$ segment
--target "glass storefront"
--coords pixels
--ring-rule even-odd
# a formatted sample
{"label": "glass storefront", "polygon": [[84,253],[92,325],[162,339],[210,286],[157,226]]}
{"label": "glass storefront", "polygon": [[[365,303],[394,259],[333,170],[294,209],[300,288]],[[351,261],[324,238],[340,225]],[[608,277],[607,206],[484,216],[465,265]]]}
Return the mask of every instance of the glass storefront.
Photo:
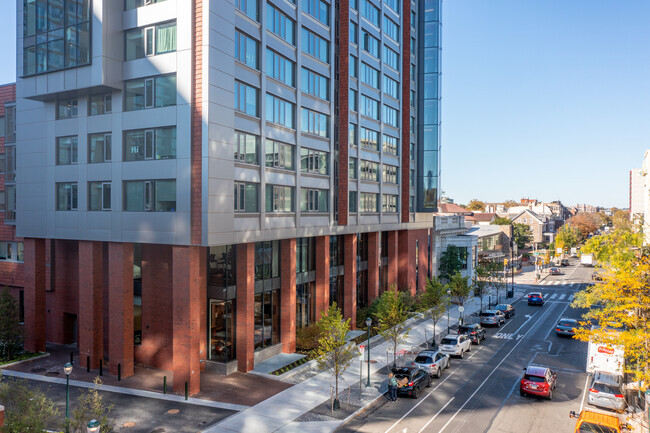
{"label": "glass storefront", "polygon": [[299,328],[307,326],[314,322],[315,300],[315,281],[295,285],[296,287],[296,327]]}
{"label": "glass storefront", "polygon": [[209,355],[211,360],[218,362],[227,362],[235,359],[236,354],[235,347],[235,315],[234,300],[210,300],[210,327],[209,332],[210,350]]}
{"label": "glass storefront", "polygon": [[208,340],[209,344],[209,359],[216,362],[228,362],[236,359],[236,247],[232,245],[224,245],[208,248],[207,285],[209,304],[208,322],[209,330]]}
{"label": "glass storefront", "polygon": [[254,300],[254,345],[256,351],[270,346],[280,342],[279,334],[280,328],[280,289],[256,294]]}

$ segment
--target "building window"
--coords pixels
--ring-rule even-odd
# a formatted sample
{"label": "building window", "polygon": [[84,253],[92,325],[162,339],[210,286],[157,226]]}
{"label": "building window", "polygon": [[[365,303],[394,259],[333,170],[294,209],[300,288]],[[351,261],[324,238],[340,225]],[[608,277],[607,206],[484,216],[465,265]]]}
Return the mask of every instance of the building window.
{"label": "building window", "polygon": [[280,277],[280,243],[276,239],[275,241],[255,242],[255,266],[254,271],[255,277],[255,281],[258,281]]}
{"label": "building window", "polygon": [[349,39],[351,43],[359,44],[358,43],[358,26],[356,22],[350,21],[349,32]]}
{"label": "building window", "polygon": [[235,0],[235,4],[236,8],[242,12],[247,16],[255,21],[259,21],[258,0]]}
{"label": "building window", "polygon": [[0,261],[7,261],[24,262],[24,242],[0,242]]}
{"label": "building window", "polygon": [[384,134],[383,137],[383,150],[384,154],[392,155],[396,156],[398,151],[398,138],[394,137]]}
{"label": "building window", "polygon": [[131,111],[171,106],[175,106],[177,93],[176,86],[176,74],[130,80],[125,82],[125,111]]}
{"label": "building window", "polygon": [[5,185],[5,190],[4,194],[5,200],[5,221],[16,221],[16,185]]}
{"label": "building window", "polygon": [[380,26],[379,17],[379,9],[375,6],[368,0],[361,0],[361,12],[362,16],[379,29]]}
{"label": "building window", "polygon": [[259,165],[258,153],[259,143],[259,136],[237,131],[235,131],[235,146],[234,157],[235,161],[239,161],[245,163]]}
{"label": "building window", "polygon": [[399,54],[384,44],[384,63],[393,69],[397,71],[399,70]]}
{"label": "building window", "polygon": [[236,285],[236,246],[230,245],[224,245],[209,247],[208,264],[208,278],[207,285],[223,288]]}
{"label": "building window", "polygon": [[361,147],[372,150],[379,150],[378,145],[379,141],[377,140],[379,135],[377,131],[372,130],[362,127],[360,129],[360,139]]}
{"label": "building window", "polygon": [[57,100],[57,106],[56,119],[63,119],[74,118],[78,117],[78,102],[77,98],[68,98],[68,99]]}
{"label": "building window", "polygon": [[16,140],[16,108],[15,103],[11,105],[5,105],[5,115],[2,124],[3,129],[4,127],[4,132],[0,136],[5,136],[5,143],[14,143]]}
{"label": "building window", "polygon": [[265,212],[269,213],[278,212],[276,213],[287,212],[294,212],[294,187],[285,186],[271,185],[267,184],[266,187]]}
{"label": "building window", "polygon": [[349,91],[349,100],[348,98],[349,104],[349,110],[352,111],[358,111],[358,92],[355,90],[350,88]]}
{"label": "building window", "polygon": [[415,160],[415,144],[416,143],[412,142],[410,144],[410,160]]}
{"label": "building window", "polygon": [[378,194],[374,193],[368,193],[362,192],[358,195],[360,195],[360,199],[359,208],[360,212],[367,213],[378,213],[378,200],[377,198]]}
{"label": "building window", "polygon": [[358,61],[356,57],[350,54],[349,59],[349,72],[351,77],[358,78]]}
{"label": "building window", "polygon": [[329,63],[329,42],[306,29],[302,27],[302,51],[325,63]]}
{"label": "building window", "polygon": [[78,206],[78,186],[76,182],[72,183],[56,183],[56,191],[57,195],[56,199],[57,203],[56,211],[66,211],[77,210]]}
{"label": "building window", "polygon": [[136,130],[126,131],[124,134],[124,161],[136,161],[166,159],[176,159],[176,127],[165,127],[156,129]]}
{"label": "building window", "polygon": [[254,350],[260,350],[273,345],[280,343],[280,311],[281,307],[280,302],[280,288],[274,290],[255,294],[254,299]]}
{"label": "building window", "polygon": [[295,170],[294,159],[295,148],[293,145],[287,144],[266,138],[266,166],[271,167],[282,168],[288,170]]}
{"label": "building window", "polygon": [[23,51],[23,74],[26,76],[90,64],[90,15],[89,0],[24,0]]}
{"label": "building window", "polygon": [[349,212],[352,213],[356,213],[357,211],[357,191],[349,191]]}
{"label": "building window", "polygon": [[357,146],[357,125],[355,124],[350,123],[349,126],[349,136],[348,138],[349,142],[349,146]]}
{"label": "building window", "polygon": [[383,182],[385,183],[396,184],[398,183],[398,167],[384,164],[383,167]]}
{"label": "building window", "polygon": [[329,26],[330,15],[329,6],[327,3],[322,0],[302,0],[302,7],[303,11],[310,15],[323,24]]}
{"label": "building window", "polygon": [[384,89],[384,93],[396,99],[399,99],[399,83],[395,80],[385,75],[384,76],[384,81],[383,79]]}
{"label": "building window", "polygon": [[414,187],[415,185],[415,170],[411,169],[409,175],[409,185],[410,187]]}
{"label": "building window", "polygon": [[329,190],[314,189],[306,188],[301,188],[300,208],[301,212],[328,212],[329,208],[328,206],[329,198]]}
{"label": "building window", "polygon": [[78,152],[78,140],[76,136],[70,136],[68,137],[57,137],[56,142],[57,165],[66,165],[77,164]]}
{"label": "building window", "polygon": [[392,126],[396,128],[398,128],[398,110],[395,109],[387,105],[383,105],[383,119],[384,123],[385,123]]}
{"label": "building window", "polygon": [[16,146],[6,146],[5,149],[6,168],[5,173],[5,182],[15,182],[16,177],[15,173],[16,173]]}
{"label": "building window", "polygon": [[106,211],[111,210],[111,182],[88,182],[88,211]]}
{"label": "building window", "polygon": [[294,22],[286,15],[269,3],[267,5],[267,29],[281,38],[290,44],[294,46]]}
{"label": "building window", "polygon": [[351,157],[349,159],[349,171],[348,175],[349,179],[357,179],[357,158]]}
{"label": "building window", "polygon": [[315,307],[315,282],[313,281],[296,284],[296,328],[302,328],[307,326],[314,321]]}
{"label": "building window", "polygon": [[294,104],[270,94],[266,94],[266,121],[274,123],[294,130]]}
{"label": "building window", "polygon": [[380,56],[379,51],[380,43],[379,45],[379,40],[363,29],[361,34],[362,40],[362,48],[369,53],[375,57],[379,59]]}
{"label": "building window", "polygon": [[235,109],[240,112],[256,117],[259,117],[258,104],[258,89],[241,82],[237,81],[235,83]]}
{"label": "building window", "polygon": [[98,115],[104,114],[112,112],[112,96],[109,92],[108,94],[96,95],[92,95],[89,97],[88,114],[89,116]]}
{"label": "building window", "polygon": [[144,6],[160,3],[161,3],[167,0],[126,0],[126,10],[128,10]]}
{"label": "building window", "polygon": [[328,173],[328,153],[309,149],[303,147],[301,150],[301,172],[320,174],[327,175]]}
{"label": "building window", "polygon": [[167,212],[174,212],[176,209],[176,180],[149,180],[145,181],[124,181],[124,211]]}
{"label": "building window", "polygon": [[398,196],[394,195],[382,194],[382,212],[387,213],[397,213],[398,209]]}
{"label": "building window", "polygon": [[[394,11],[394,12],[399,13],[399,0],[384,0],[384,4],[385,4]],[[415,23],[415,21],[412,21],[412,23]]]}
{"label": "building window", "polygon": [[258,191],[259,185],[254,183],[234,182],[234,212],[259,212],[259,204]]}
{"label": "building window", "polygon": [[176,51],[176,22],[168,23],[125,31],[125,60],[128,61],[142,58]]}
{"label": "building window", "polygon": [[361,94],[359,103],[360,107],[360,113],[365,116],[369,117],[376,120],[380,120],[379,113],[379,101],[378,101],[363,94]]}
{"label": "building window", "polygon": [[235,347],[236,340],[235,336],[236,332],[235,325],[235,300],[210,300],[210,359],[216,362],[220,362],[224,363],[236,359],[236,354]]}
{"label": "building window", "polygon": [[360,179],[366,181],[379,182],[379,165],[374,162],[363,160],[361,160],[360,167]]}
{"label": "building window", "polygon": [[415,90],[410,90],[410,103],[411,107],[415,107],[416,95],[416,94]]}
{"label": "building window", "polygon": [[88,136],[88,163],[101,163],[111,161],[112,149],[112,135],[109,133],[105,134],[92,134]]}
{"label": "building window", "polygon": [[295,73],[295,66],[293,62],[281,55],[267,48],[266,53],[266,74],[280,81],[289,86],[294,87],[295,83],[294,77]]}
{"label": "building window", "polygon": [[376,69],[361,61],[361,81],[374,89],[379,89],[380,84],[379,81],[379,71]]}
{"label": "building window", "polygon": [[235,55],[237,60],[254,69],[258,69],[258,59],[259,45],[258,41],[243,33],[236,29],[235,36]]}
{"label": "building window", "polygon": [[303,107],[301,110],[302,116],[301,127],[303,132],[325,137],[329,137],[329,116],[308,109]]}
{"label": "building window", "polygon": [[414,196],[409,196],[409,212],[414,212]]}
{"label": "building window", "polygon": [[[0,153],[0,174],[4,174],[6,170],[6,166],[5,153]],[[0,194],[0,198],[1,200],[4,196]],[[4,210],[0,208],[0,211]],[[4,204],[4,202],[1,203]]]}
{"label": "building window", "polygon": [[386,35],[396,42],[399,42],[399,26],[392,20],[388,16],[384,15],[383,20],[384,26],[383,30]]}
{"label": "building window", "polygon": [[324,100],[329,101],[329,79],[303,67],[301,79],[302,91],[309,94]]}

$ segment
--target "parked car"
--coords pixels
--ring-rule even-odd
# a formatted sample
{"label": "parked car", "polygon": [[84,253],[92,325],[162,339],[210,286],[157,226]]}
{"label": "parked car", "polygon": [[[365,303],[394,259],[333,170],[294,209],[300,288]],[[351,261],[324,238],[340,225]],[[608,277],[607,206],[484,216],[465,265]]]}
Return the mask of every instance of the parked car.
{"label": "parked car", "polygon": [[427,371],[414,367],[402,367],[398,368],[393,368],[392,371],[398,382],[397,395],[408,395],[415,399],[419,397],[422,388],[427,387],[431,385],[431,379],[429,374]]}
{"label": "parked car", "polygon": [[439,346],[439,350],[443,353],[448,354],[451,356],[456,356],[463,359],[465,352],[471,352],[471,341],[467,335],[459,334],[450,334],[442,339]]}
{"label": "parked car", "polygon": [[528,305],[543,305],[544,301],[543,296],[541,292],[532,292],[528,294]]}
{"label": "parked car", "polygon": [[602,281],[602,276],[597,272],[593,272],[591,278],[595,281]]}
{"label": "parked car", "polygon": [[480,314],[480,325],[487,325],[500,327],[502,323],[505,323],[505,317],[501,311],[495,310],[486,310]]}
{"label": "parked car", "polygon": [[559,336],[571,336],[571,337],[575,335],[575,330],[578,326],[578,321],[573,319],[561,318],[558,322],[556,326],[556,334]]}
{"label": "parked car", "polygon": [[552,401],[553,391],[556,388],[557,372],[553,371],[549,368],[535,365],[531,365],[524,369],[525,373],[520,382],[520,395],[523,396],[530,395],[543,396]]}
{"label": "parked car", "polygon": [[515,308],[510,304],[497,304],[494,309],[499,311],[502,312],[506,319],[508,319],[513,316],[515,315]]}
{"label": "parked car", "polygon": [[485,329],[481,325],[477,323],[471,324],[464,324],[459,327],[458,332],[459,334],[463,334],[467,335],[470,339],[472,343],[476,344],[480,344],[480,341],[486,338],[487,333]]}
{"label": "parked car", "polygon": [[595,412],[589,409],[585,409],[579,414],[573,411],[570,412],[570,418],[577,418],[576,427],[575,425],[574,433],[592,432],[615,433],[620,433],[624,431],[629,431],[632,427],[628,424],[621,421],[617,415],[610,415],[600,412]]}
{"label": "parked car", "polygon": [[567,259],[562,259],[560,263],[561,266],[564,267],[569,266],[570,264],[569,260]]}
{"label": "parked car", "polygon": [[558,268],[554,267],[552,267],[551,269],[550,267],[549,274],[552,275],[560,275],[560,270]]}
{"label": "parked car", "polygon": [[446,369],[450,367],[450,356],[437,350],[424,350],[419,353],[411,364],[414,367],[427,371],[431,377],[440,378],[441,374],[441,370]]}
{"label": "parked car", "polygon": [[622,377],[618,374],[597,371],[594,375],[588,393],[588,403],[592,405],[617,411],[622,413],[626,407],[626,403],[623,390],[624,387]]}

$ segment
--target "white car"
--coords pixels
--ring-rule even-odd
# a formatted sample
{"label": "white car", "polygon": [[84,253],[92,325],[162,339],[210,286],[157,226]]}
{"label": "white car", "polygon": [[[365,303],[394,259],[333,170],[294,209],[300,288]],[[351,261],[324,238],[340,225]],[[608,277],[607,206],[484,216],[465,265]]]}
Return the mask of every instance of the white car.
{"label": "white car", "polygon": [[440,352],[447,354],[451,356],[455,356],[463,358],[465,352],[471,352],[471,341],[469,337],[465,335],[454,334],[450,334],[443,338],[440,342],[439,348]]}

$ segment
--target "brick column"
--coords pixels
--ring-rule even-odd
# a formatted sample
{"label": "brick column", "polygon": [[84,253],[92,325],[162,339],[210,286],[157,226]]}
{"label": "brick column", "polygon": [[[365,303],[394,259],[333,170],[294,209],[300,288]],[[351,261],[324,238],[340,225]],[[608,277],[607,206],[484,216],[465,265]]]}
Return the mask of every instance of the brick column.
{"label": "brick column", "polygon": [[193,395],[200,392],[200,350],[201,328],[200,323],[201,311],[200,298],[201,268],[200,263],[205,257],[205,249],[197,247],[174,246],[172,251],[173,285],[172,289],[173,305],[172,309],[173,325],[173,388],[175,393],[182,393],[187,382],[189,394]]}
{"label": "brick column", "polygon": [[255,243],[247,243],[236,245],[237,295],[236,328],[236,351],[238,363],[238,370],[242,372],[248,372],[254,368],[254,262]]}
{"label": "brick column", "polygon": [[36,353],[45,351],[46,310],[45,297],[46,272],[45,259],[45,243],[44,239],[24,238],[24,305],[25,315],[24,319],[25,327],[25,341],[24,346],[26,350]]}
{"label": "brick column", "polygon": [[330,260],[330,249],[329,236],[320,236],[316,238],[316,265],[315,298],[315,320],[320,320],[322,312],[327,310],[329,306],[329,282]]}
{"label": "brick column", "polygon": [[280,330],[282,349],[284,353],[295,353],[296,343],[296,238],[281,240],[281,295],[281,319]]}
{"label": "brick column", "polygon": [[420,291],[424,290],[428,276],[429,267],[428,258],[429,260],[428,251],[428,230],[419,230],[420,234],[418,237],[419,241],[419,257],[418,261],[419,267],[418,272],[419,276],[418,289]]}
{"label": "brick column", "polygon": [[134,374],[134,363],[133,286],[133,245],[129,243],[119,243],[111,242],[108,247],[109,253],[109,315],[109,358],[110,364],[109,371],[110,375],[117,375],[118,369],[118,364],[121,364],[121,377],[128,377]]}
{"label": "brick column", "polygon": [[399,232],[398,249],[398,264],[399,268],[398,275],[398,289],[404,291],[409,290],[412,294],[416,294],[415,265],[415,238],[412,232],[407,230],[403,230]]}
{"label": "brick column", "polygon": [[388,248],[387,257],[387,281],[389,290],[394,284],[396,286],[398,282],[398,255],[399,251],[398,244],[398,231],[389,231],[387,234],[387,250]]}
{"label": "brick column", "polygon": [[380,237],[380,232],[369,232],[368,235],[368,302],[369,306],[379,295],[379,263],[380,259],[379,255]]}
{"label": "brick column", "polygon": [[103,246],[102,242],[78,241],[79,252],[78,256],[79,288],[79,331],[78,335],[79,349],[79,363],[85,366],[87,357],[89,357],[91,369],[99,369],[99,360],[103,358]]}
{"label": "brick column", "polygon": [[357,239],[356,234],[346,234],[344,237],[344,276],[343,315],[345,319],[350,318],[350,328],[355,330],[356,326],[357,294]]}

